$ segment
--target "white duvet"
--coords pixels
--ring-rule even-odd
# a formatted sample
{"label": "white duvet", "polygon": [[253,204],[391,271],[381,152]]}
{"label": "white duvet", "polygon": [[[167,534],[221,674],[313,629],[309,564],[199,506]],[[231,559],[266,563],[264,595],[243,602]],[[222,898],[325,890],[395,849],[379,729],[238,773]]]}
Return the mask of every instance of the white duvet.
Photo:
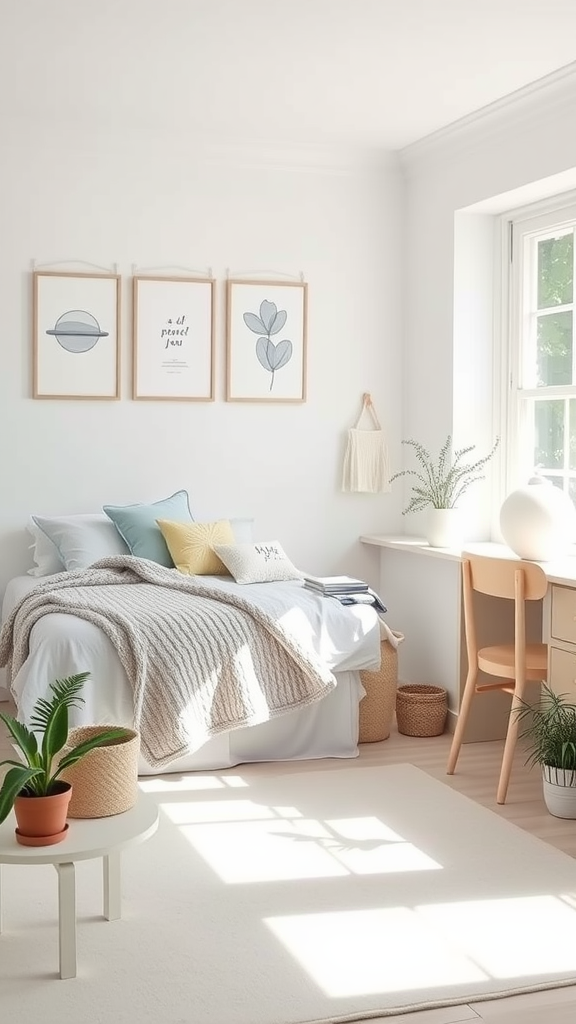
{"label": "white duvet", "polygon": [[[169,767],[171,771],[193,768],[225,767],[240,761],[333,756],[354,756],[357,752],[357,719],[360,688],[357,670],[377,666],[380,658],[380,625],[377,613],[372,607],[361,605],[343,608],[338,601],[311,593],[298,582],[241,586],[230,580],[214,577],[209,582],[222,589],[247,593],[269,614],[288,618],[291,625],[303,632],[311,648],[336,676],[337,688],[316,705],[283,715],[274,720],[212,738],[191,758],[180,759]],[[32,629],[28,658],[12,682],[12,692],[22,720],[28,720],[38,697],[45,695],[48,683],[53,679],[90,668],[91,678],[84,691],[85,705],[74,724],[111,722],[133,724],[132,692],[113,646],[101,630],[91,623],[73,616],[58,613],[44,616]],[[9,583],[4,600],[2,621],[27,592],[47,580],[18,577]],[[142,761],[141,772],[151,769]]]}

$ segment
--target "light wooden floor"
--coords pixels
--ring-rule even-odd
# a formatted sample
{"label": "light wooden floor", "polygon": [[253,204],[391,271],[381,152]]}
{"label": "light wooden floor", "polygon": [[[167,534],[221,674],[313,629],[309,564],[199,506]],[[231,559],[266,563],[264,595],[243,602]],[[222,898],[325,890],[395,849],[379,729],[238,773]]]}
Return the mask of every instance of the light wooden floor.
{"label": "light wooden floor", "polygon": [[[361,745],[358,761],[332,759],[242,766],[243,774],[279,775],[317,770],[343,770],[354,764],[369,766],[403,763],[411,763],[463,794],[529,832],[576,858],[576,822],[554,818],[547,812],[542,799],[540,774],[536,769],[531,771],[524,767],[522,750],[517,752],[507,803],[498,807],[495,798],[502,748],[502,742],[471,743],[463,747],[456,774],[450,778],[444,773],[451,738],[447,735],[430,738],[412,738],[400,735],[395,729],[387,741]],[[576,1019],[576,978],[574,986],[505,999],[370,1020],[390,1024],[454,1024],[461,1021],[484,1022],[491,1024],[573,1024]],[[0,759],[13,755],[4,728],[0,722]],[[0,704],[1,711],[13,711],[9,704]]]}

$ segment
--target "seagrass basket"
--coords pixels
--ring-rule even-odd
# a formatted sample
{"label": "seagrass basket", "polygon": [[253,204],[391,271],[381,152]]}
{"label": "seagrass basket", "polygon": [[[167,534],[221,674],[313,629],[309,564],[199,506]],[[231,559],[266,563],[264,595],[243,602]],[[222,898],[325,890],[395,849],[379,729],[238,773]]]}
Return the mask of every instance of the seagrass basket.
{"label": "seagrass basket", "polygon": [[[385,638],[381,643],[381,665],[377,671],[360,670],[360,678],[366,693],[359,704],[359,743],[380,741],[389,738],[394,713],[398,675],[398,650]],[[399,643],[404,640],[403,634],[392,631]]]}
{"label": "seagrass basket", "polygon": [[[139,734],[133,730],[127,730],[128,736],[89,751],[85,756],[62,772],[61,779],[72,783],[72,795],[68,812],[69,818],[90,818],[111,816],[129,810],[136,802],[138,794],[138,759],[140,743]],[[113,726],[79,726],[70,731],[62,756],[79,743],[89,740]]]}
{"label": "seagrass basket", "polygon": [[425,737],[440,735],[444,730],[447,716],[447,691],[441,687],[424,684],[407,684],[398,687],[396,698],[396,714],[398,731],[406,736]]}

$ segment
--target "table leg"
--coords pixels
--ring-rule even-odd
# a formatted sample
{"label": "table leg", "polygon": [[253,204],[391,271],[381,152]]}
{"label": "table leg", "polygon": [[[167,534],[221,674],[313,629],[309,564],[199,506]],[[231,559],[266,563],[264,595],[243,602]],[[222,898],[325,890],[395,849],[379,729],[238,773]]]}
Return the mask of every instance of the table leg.
{"label": "table leg", "polygon": [[76,907],[75,884],[75,867],[73,862],[55,864],[58,875],[59,927],[59,948],[60,978],[65,979],[76,977],[77,970],[76,947]]}
{"label": "table leg", "polygon": [[108,921],[120,919],[121,915],[121,856],[119,851],[115,851],[103,857],[103,910],[104,916]]}

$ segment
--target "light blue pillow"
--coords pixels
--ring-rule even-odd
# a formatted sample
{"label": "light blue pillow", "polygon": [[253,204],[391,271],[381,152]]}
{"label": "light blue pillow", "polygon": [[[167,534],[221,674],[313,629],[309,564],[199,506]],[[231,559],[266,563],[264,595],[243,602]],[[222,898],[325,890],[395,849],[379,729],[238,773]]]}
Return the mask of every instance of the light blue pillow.
{"label": "light blue pillow", "polygon": [[147,559],[172,568],[174,564],[161,531],[156,522],[157,519],[166,519],[176,522],[190,522],[194,521],[190,512],[188,494],[186,490],[181,490],[167,498],[150,504],[137,504],[125,506],[103,506],[103,510],[112,521],[133,556]]}

